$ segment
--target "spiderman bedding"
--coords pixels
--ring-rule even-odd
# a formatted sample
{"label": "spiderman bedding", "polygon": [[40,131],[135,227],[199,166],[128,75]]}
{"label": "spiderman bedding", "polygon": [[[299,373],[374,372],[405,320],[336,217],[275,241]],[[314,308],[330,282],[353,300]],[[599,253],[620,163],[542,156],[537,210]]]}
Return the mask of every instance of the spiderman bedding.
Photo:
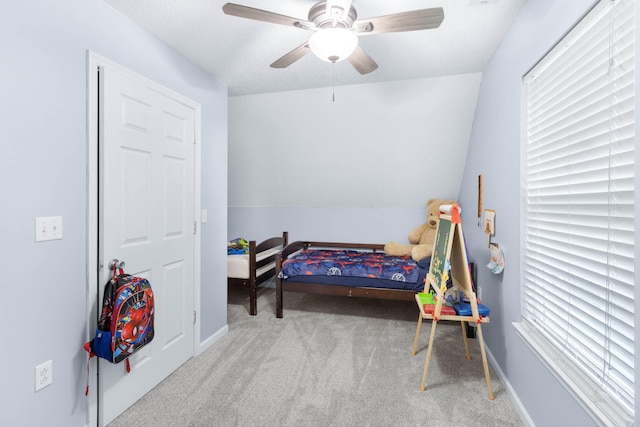
{"label": "spiderman bedding", "polygon": [[424,279],[428,271],[429,261],[417,263],[408,256],[389,256],[382,253],[367,252],[348,250],[307,249],[284,261],[280,275],[283,280],[307,283],[314,283],[331,284],[345,286],[372,287],[422,291],[424,287]]}

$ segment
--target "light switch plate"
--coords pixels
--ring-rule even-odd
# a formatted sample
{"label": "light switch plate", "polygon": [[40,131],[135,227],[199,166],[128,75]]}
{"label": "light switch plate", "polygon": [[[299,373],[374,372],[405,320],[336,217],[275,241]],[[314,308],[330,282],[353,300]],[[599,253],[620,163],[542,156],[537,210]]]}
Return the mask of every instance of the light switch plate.
{"label": "light switch plate", "polygon": [[54,217],[39,217],[35,218],[35,241],[38,242],[52,240],[58,240],[62,239],[62,216],[56,216]]}

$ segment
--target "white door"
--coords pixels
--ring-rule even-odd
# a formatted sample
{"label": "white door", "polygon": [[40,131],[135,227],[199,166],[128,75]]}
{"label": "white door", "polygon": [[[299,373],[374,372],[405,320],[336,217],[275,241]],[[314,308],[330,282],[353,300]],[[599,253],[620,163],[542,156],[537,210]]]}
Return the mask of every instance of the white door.
{"label": "white door", "polygon": [[[151,283],[155,297],[155,335],[152,342],[130,357],[131,372],[126,374],[124,362],[114,365],[99,358],[98,367],[98,416],[100,425],[106,425],[191,357],[194,351],[194,334],[195,184],[195,111],[169,92],[150,81],[131,76],[107,66],[100,71],[99,96],[99,234],[100,284],[106,283],[110,274],[108,267],[110,259],[125,261],[125,273],[146,277]],[[100,286],[100,302],[105,287]]]}

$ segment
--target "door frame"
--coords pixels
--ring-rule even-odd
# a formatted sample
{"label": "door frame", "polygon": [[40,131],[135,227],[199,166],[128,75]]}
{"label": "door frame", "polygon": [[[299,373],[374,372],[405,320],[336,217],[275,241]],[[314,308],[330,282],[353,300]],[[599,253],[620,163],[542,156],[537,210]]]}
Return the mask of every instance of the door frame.
{"label": "door frame", "polygon": [[[87,50],[87,216],[87,268],[86,272],[87,284],[87,309],[85,342],[92,339],[97,325],[99,292],[99,275],[98,243],[99,158],[98,83],[98,67],[114,68],[120,73],[142,82],[147,86],[159,89],[194,109],[195,115],[194,186],[194,222],[195,226],[194,245],[194,325],[193,358],[202,352],[200,342],[201,256],[201,223],[200,219],[201,205],[201,105],[190,99],[90,50]],[[87,397],[88,425],[98,425],[98,386],[97,382],[98,368],[96,357],[88,361],[87,381],[88,391]]]}

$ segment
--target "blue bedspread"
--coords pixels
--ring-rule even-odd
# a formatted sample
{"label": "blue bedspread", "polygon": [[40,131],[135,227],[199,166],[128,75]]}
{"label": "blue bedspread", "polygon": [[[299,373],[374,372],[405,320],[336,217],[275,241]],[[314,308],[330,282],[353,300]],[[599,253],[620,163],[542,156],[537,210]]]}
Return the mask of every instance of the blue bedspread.
{"label": "blue bedspread", "polygon": [[[350,250],[327,250],[307,249],[284,261],[280,277],[286,279],[290,277],[316,279],[320,276],[332,276],[337,280],[339,275],[343,280],[334,283],[348,286],[353,281],[344,279],[348,278],[383,279],[381,283],[396,283],[392,288],[409,289],[422,289],[425,272],[408,256],[389,256],[382,253],[365,252]],[[375,279],[366,286],[377,286]],[[390,287],[385,284],[379,287]]]}

